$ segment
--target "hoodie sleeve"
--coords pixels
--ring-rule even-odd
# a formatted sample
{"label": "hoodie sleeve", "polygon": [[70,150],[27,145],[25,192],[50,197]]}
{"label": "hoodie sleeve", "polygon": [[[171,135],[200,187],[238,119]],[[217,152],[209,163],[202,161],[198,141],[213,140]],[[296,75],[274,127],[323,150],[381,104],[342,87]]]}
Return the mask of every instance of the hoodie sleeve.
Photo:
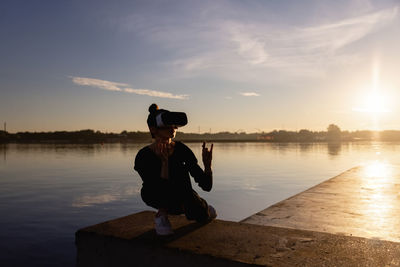
{"label": "hoodie sleeve", "polygon": [[185,160],[190,174],[194,179],[195,181],[203,190],[208,192],[211,191],[213,183],[213,177],[212,173],[205,173],[202,168],[198,165],[198,163],[197,159],[191,149],[182,143],[180,143],[184,146]]}
{"label": "hoodie sleeve", "polygon": [[145,149],[141,149],[138,153],[135,158],[134,168],[139,174],[143,182],[143,184],[150,185],[156,185],[165,182],[165,179],[160,178],[160,163],[155,160],[154,158],[149,155]]}

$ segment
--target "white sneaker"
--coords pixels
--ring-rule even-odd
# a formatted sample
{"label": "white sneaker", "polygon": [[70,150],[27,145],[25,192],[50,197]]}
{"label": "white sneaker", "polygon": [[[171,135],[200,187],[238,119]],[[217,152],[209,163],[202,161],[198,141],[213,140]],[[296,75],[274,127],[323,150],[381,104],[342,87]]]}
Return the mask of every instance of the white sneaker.
{"label": "white sneaker", "polygon": [[210,205],[208,205],[209,217],[210,215],[209,219],[212,220],[216,218],[217,216],[217,215],[216,211],[214,207]]}
{"label": "white sneaker", "polygon": [[169,235],[173,234],[171,224],[167,216],[168,215],[160,215],[162,216],[155,217],[154,222],[155,220],[155,229],[157,234],[160,235]]}

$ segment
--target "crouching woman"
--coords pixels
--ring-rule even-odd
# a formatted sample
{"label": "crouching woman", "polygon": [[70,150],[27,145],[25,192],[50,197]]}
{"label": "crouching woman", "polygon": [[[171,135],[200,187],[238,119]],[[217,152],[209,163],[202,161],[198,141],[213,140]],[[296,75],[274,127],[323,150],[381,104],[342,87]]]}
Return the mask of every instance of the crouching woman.
{"label": "crouching woman", "polygon": [[156,104],[152,104],[149,108],[149,113],[147,121],[148,126],[153,139],[153,143],[141,149],[136,156],[135,161],[135,169],[139,174],[143,182],[141,192],[142,200],[149,206],[158,210],[155,216],[155,229],[158,235],[168,235],[173,233],[170,222],[168,219],[168,214],[178,215],[179,214],[185,214],[187,219],[202,222],[214,219],[217,215],[215,209],[211,206],[194,191],[191,184],[190,174],[204,191],[210,191],[212,187],[213,179],[211,166],[213,145],[208,149],[203,142],[202,151],[202,158],[204,166],[204,170],[199,166],[196,158],[192,151],[186,145],[181,142],[172,140],[175,136],[177,127],[183,126],[187,124],[187,118],[185,113],[181,112],[172,112],[163,109],[159,109]]}

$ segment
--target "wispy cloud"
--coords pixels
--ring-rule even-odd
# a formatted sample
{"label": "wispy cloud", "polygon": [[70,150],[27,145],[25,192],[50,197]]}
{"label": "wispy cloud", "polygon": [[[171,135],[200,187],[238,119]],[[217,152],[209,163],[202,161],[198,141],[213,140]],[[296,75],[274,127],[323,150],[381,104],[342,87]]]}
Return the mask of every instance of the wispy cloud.
{"label": "wispy cloud", "polygon": [[266,45],[265,41],[256,36],[252,36],[246,32],[236,30],[239,28],[234,28],[231,34],[232,34],[231,40],[237,45],[237,53],[251,64],[256,65],[261,64],[266,62],[269,56],[266,50]]}
{"label": "wispy cloud", "polygon": [[261,95],[255,92],[240,92],[239,94],[243,96],[248,96],[246,97],[251,96],[259,96]]}
{"label": "wispy cloud", "polygon": [[398,15],[398,7],[388,9],[379,11],[366,15],[343,20],[324,25],[300,29],[294,36],[293,40],[301,43],[305,43],[304,47],[309,51],[317,51],[321,49],[324,51],[333,52],[343,47],[363,38],[369,34],[377,30],[391,21]]}
{"label": "wispy cloud", "polygon": [[340,56],[345,56],[339,50],[344,47],[350,45],[359,40],[376,31],[394,19],[398,14],[398,7],[388,9],[379,11],[369,14],[337,21],[323,25],[306,27],[287,28],[275,28],[269,29],[264,25],[244,25],[240,24],[226,25],[227,28],[230,29],[232,42],[237,44],[236,53],[242,56],[251,64],[258,64],[267,67],[283,68],[292,67],[297,69],[301,68],[305,65],[310,66],[319,67],[318,63],[324,62],[328,59],[332,62],[339,62],[334,59]]}
{"label": "wispy cloud", "polygon": [[[304,75],[320,75],[330,66],[338,66],[354,62],[357,58],[357,52],[348,53],[344,48],[354,44],[358,41],[379,30],[393,21],[398,16],[399,10],[398,6],[377,11],[371,13],[334,21],[330,23],[304,26],[300,27],[284,25],[276,25],[265,23],[245,23],[235,20],[221,20],[212,22],[207,34],[200,32],[207,41],[214,44],[212,49],[198,51],[191,53],[187,51],[173,61],[173,65],[188,75],[199,74],[206,72],[224,77],[227,75],[234,79],[248,79],[254,76],[260,77],[261,72],[272,69],[278,71],[283,71],[287,74]],[[187,35],[192,35],[189,31]],[[198,43],[203,42],[198,39]]]}
{"label": "wispy cloud", "polygon": [[78,77],[71,77],[73,82],[76,84],[81,85],[94,87],[106,90],[113,91],[121,91],[123,90],[119,87],[125,86],[129,86],[127,84],[114,82],[103,80],[90,78]]}
{"label": "wispy cloud", "polygon": [[200,4],[201,8],[192,13],[193,8],[181,16],[168,16],[167,13],[138,12],[115,21],[122,31],[127,31],[155,47],[159,46],[170,53],[165,53],[168,57],[157,56],[156,61],[164,70],[162,75],[166,75],[169,79],[176,78],[210,77],[237,82],[263,83],[268,82],[294,82],[298,79],[317,78],[326,76],[332,70],[347,66],[355,66],[365,59],[366,51],[371,51],[371,42],[360,42],[374,33],[395,22],[399,12],[398,4],[384,9],[377,9],[367,0],[355,0],[353,4],[337,9],[337,4],[322,4],[328,11],[322,15],[314,9],[301,5],[298,12],[306,15],[293,19],[287,16],[288,12],[276,13],[274,7],[270,8],[268,4],[240,5],[224,1],[213,1]]}
{"label": "wispy cloud", "polygon": [[125,88],[124,91],[129,93],[133,93],[141,95],[146,95],[154,97],[168,98],[177,99],[187,99],[188,97],[188,95],[174,95],[170,93],[166,92],[157,91],[145,89],[139,89]]}
{"label": "wispy cloud", "polygon": [[143,89],[123,88],[129,86],[128,84],[97,79],[92,78],[78,77],[71,77],[73,82],[76,84],[81,85],[94,87],[110,91],[117,91],[136,94],[141,95],[145,95],[153,97],[165,98],[176,99],[187,99],[189,95],[175,95],[171,93],[147,89]]}

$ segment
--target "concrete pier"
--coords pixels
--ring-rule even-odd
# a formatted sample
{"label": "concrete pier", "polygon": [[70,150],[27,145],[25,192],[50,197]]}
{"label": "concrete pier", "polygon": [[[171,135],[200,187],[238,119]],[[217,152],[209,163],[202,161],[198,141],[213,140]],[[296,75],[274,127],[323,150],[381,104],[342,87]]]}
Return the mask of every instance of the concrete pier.
{"label": "concrete pier", "polygon": [[200,224],[187,221],[184,216],[170,216],[175,234],[168,237],[160,237],[155,234],[153,223],[154,212],[146,211],[81,229],[76,234],[76,244],[78,253],[77,266],[246,266],[400,266],[399,220],[400,198],[400,168],[388,165],[375,165],[355,168],[310,189],[270,207],[238,223],[219,220],[215,220],[207,224]]}
{"label": "concrete pier", "polygon": [[255,214],[244,220],[242,222],[260,225],[276,226],[290,228],[330,233],[335,234],[362,237],[400,242],[400,167],[379,163],[375,163],[370,165],[353,168],[340,175],[311,188],[305,191]]}

